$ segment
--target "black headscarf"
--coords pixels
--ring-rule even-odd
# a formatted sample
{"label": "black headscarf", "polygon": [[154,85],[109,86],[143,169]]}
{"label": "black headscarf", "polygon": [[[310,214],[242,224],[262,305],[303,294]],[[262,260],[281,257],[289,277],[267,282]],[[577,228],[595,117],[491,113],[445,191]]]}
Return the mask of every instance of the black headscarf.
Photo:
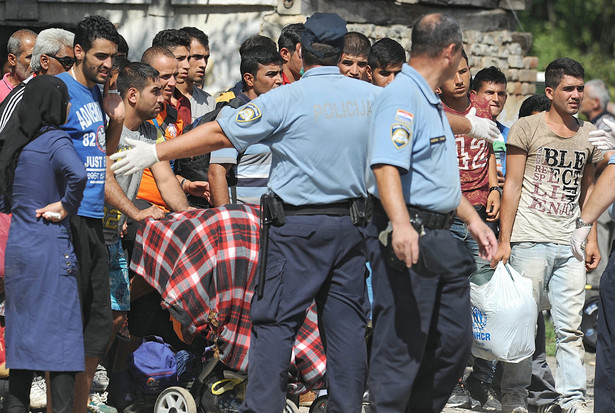
{"label": "black headscarf", "polygon": [[35,77],[26,84],[22,99],[16,111],[11,117],[0,135],[0,200],[4,201],[3,210],[9,210],[15,169],[19,155],[24,147],[39,136],[46,130],[58,128],[65,123],[67,114],[66,110],[69,102],[69,96],[67,88],[63,81],[53,76],[43,75]]}

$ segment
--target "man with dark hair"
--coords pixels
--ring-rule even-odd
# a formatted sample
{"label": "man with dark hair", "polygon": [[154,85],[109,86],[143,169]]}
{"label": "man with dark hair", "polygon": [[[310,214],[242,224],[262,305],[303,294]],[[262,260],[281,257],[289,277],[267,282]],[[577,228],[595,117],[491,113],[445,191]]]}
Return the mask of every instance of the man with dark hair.
{"label": "man with dark hair", "polygon": [[0,102],[2,102],[12,89],[30,76],[31,72],[30,64],[32,53],[36,38],[36,33],[28,29],[21,29],[12,34],[7,43],[8,61],[10,70],[4,75],[0,81]]}
{"label": "man with dark hair", "polygon": [[214,97],[195,85],[203,83],[206,69],[210,55],[209,41],[207,35],[202,31],[194,27],[185,27],[180,30],[189,35],[191,41],[190,48],[189,62],[190,66],[187,77],[183,83],[178,83],[176,87],[182,94],[189,99],[191,106],[191,122],[214,109],[215,103]]}
{"label": "man with dark hair", "polygon": [[[583,361],[584,353],[580,328],[586,276],[585,271],[596,267],[600,259],[594,227],[579,218],[581,207],[593,189],[594,163],[601,159],[601,152],[592,146],[588,139],[595,127],[588,122],[582,122],[574,116],[579,111],[584,91],[584,69],[578,62],[568,58],[559,58],[548,64],[545,73],[545,93],[552,104],[548,111],[520,119],[510,128],[507,144],[507,173],[502,204],[499,246],[494,262],[509,262],[522,275],[532,280],[534,296],[538,309],[543,310],[550,304],[556,336],[556,389],[560,396],[558,403],[564,413],[583,413],[593,411],[585,404],[586,375]],[[503,375],[501,384],[503,412],[527,412],[527,387],[530,383],[532,362],[531,357],[516,364],[503,362]],[[585,262],[578,261],[567,246],[574,229],[586,228],[591,235],[585,248]]]}
{"label": "man with dark hair", "polygon": [[192,123],[191,107],[191,103],[188,97],[182,94],[178,87],[186,82],[190,68],[190,63],[189,61],[191,42],[190,36],[185,32],[177,29],[166,29],[157,33],[152,42],[152,46],[160,46],[169,49],[175,57],[178,63],[178,71],[175,76],[176,80],[176,86],[171,101],[172,105],[178,110],[178,117],[183,123],[184,127]]}
{"label": "man with dark hair", "polygon": [[[68,118],[63,128],[70,136],[77,152],[85,164],[88,180],[81,204],[76,216],[71,217],[71,232],[79,267],[78,273],[84,330],[86,372],[77,373],[75,390],[74,411],[80,413],[90,410],[105,412],[116,411],[105,405],[93,396],[88,406],[88,397],[96,367],[104,354],[112,329],[108,271],[108,254],[104,243],[102,221],[104,214],[105,155],[115,152],[121,133],[124,117],[124,107],[120,95],[108,91],[109,76],[113,57],[117,51],[119,36],[114,25],[101,16],[85,17],[78,25],[74,40],[74,50],[75,62],[70,71],[58,75],[66,84],[69,90],[71,106]],[[105,83],[105,93],[101,99],[99,85]]]}
{"label": "man with dark hair", "polygon": [[361,33],[357,32],[348,32],[344,38],[344,45],[342,54],[338,66],[342,74],[346,76],[370,82],[371,80],[371,70],[368,64],[368,56],[371,45],[369,39]]}
{"label": "man with dark hair", "polygon": [[158,160],[190,156],[233,145],[239,152],[260,141],[272,150],[272,165],[269,183],[270,194],[264,201],[275,205],[276,226],[270,227],[268,248],[262,249],[261,263],[266,270],[264,290],[254,295],[251,308],[252,327],[249,356],[248,386],[241,412],[271,413],[283,410],[293,342],[308,307],[315,298],[318,309],[320,334],[326,338],[327,372],[329,397],[328,409],[337,412],[360,413],[367,366],[364,336],[366,323],[365,286],[364,211],[361,200],[367,196],[365,178],[370,107],[380,89],[366,82],[357,82],[340,75],[337,67],[346,31],[345,22],[336,14],[316,13],[306,21],[301,41],[303,64],[306,71],[301,80],[263,94],[226,116],[199,126],[178,139],[151,146],[137,141],[135,148],[113,158],[124,158],[114,165],[116,172],[125,173],[150,165]]}
{"label": "man with dark hair", "polygon": [[370,130],[369,164],[375,174],[375,185],[369,185],[369,191],[374,197],[374,216],[367,230],[367,250],[373,273],[374,298],[373,309],[374,331],[371,353],[369,384],[371,409],[379,413],[419,411],[438,412],[442,410],[466,364],[472,341],[468,276],[476,269],[474,258],[460,240],[454,238],[449,228],[456,214],[467,224],[468,231],[477,241],[481,258],[491,260],[496,248],[496,238],[461,192],[455,140],[435,89],[456,75],[461,57],[462,37],[460,25],[453,19],[439,13],[423,16],[414,26],[409,65],[404,65],[401,72],[384,90],[374,105]]}
{"label": "man with dark hair", "polygon": [[372,83],[378,86],[383,87],[389,84],[401,70],[403,65],[406,61],[406,54],[404,49],[399,43],[392,39],[388,38],[383,38],[374,43],[370,49],[368,56],[368,62],[372,75]]}
{"label": "man with dark hair", "polygon": [[[227,148],[212,152],[208,173],[212,202],[212,206],[216,207],[233,202],[259,204],[261,195],[266,192],[271,162],[271,152],[268,146],[258,143],[249,147],[245,152],[239,153],[233,148]],[[247,103],[270,90],[282,85],[282,58],[275,48],[268,46],[254,46],[244,50],[240,65],[243,87],[238,93],[232,106],[237,107]],[[232,174],[237,180],[233,197],[229,193],[229,186],[227,177],[231,171],[234,167]]]}
{"label": "man with dark hair", "polygon": [[521,118],[537,114],[541,112],[548,111],[551,106],[551,102],[547,96],[543,95],[532,95],[524,100],[521,105],[518,114],[518,118]]}
{"label": "man with dark hair", "polygon": [[283,84],[288,84],[300,79],[302,75],[302,65],[300,48],[301,34],[304,27],[304,23],[295,23],[284,26],[278,39],[278,44],[279,52],[283,60]]}
{"label": "man with dark hair", "polygon": [[117,55],[119,56],[128,57],[129,50],[129,46],[127,42],[124,37],[120,34],[120,42],[118,46],[118,50]]}

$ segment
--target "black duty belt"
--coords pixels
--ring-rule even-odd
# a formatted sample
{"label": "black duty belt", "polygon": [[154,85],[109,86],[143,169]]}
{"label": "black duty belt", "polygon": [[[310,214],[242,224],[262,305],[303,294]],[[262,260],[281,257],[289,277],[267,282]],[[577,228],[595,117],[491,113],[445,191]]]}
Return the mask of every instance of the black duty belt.
{"label": "black duty belt", "polygon": [[[430,229],[449,229],[454,221],[456,215],[454,210],[448,213],[441,213],[424,210],[411,205],[406,205],[412,223],[421,225],[425,228]],[[374,210],[375,214],[386,216],[386,213],[380,201],[376,199],[374,203]]]}
{"label": "black duty belt", "polygon": [[282,204],[284,212],[286,216],[309,215],[322,215],[345,216],[350,215],[350,210],[351,200],[327,204],[313,204],[296,206],[294,205],[284,203]]}

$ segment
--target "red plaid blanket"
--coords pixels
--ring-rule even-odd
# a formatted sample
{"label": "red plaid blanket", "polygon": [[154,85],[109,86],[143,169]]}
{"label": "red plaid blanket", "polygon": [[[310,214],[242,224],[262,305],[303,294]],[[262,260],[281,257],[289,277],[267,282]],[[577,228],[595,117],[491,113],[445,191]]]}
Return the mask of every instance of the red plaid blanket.
{"label": "red plaid blanket", "polygon": [[[190,328],[205,335],[219,347],[220,359],[228,367],[241,371],[247,371],[251,324],[249,313],[255,286],[255,275],[257,270],[260,220],[259,209],[245,205],[227,205],[216,209],[196,210],[170,214],[162,220],[147,220],[138,233],[132,257],[131,269],[141,276],[162,295],[162,307],[183,315],[191,323]],[[293,375],[308,388],[318,388],[322,386],[326,363],[323,347],[318,333],[316,312],[314,305],[307,311],[305,321],[298,334],[294,349]],[[301,392],[305,387],[295,385],[294,391]]]}

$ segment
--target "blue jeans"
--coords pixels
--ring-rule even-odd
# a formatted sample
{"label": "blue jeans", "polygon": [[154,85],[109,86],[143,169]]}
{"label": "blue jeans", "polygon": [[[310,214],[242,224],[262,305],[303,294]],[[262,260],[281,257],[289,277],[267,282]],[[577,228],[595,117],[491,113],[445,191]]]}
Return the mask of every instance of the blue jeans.
{"label": "blue jeans", "polygon": [[[565,408],[570,407],[575,402],[584,400],[586,391],[586,374],[584,364],[583,334],[580,330],[581,314],[585,297],[584,289],[586,278],[584,263],[575,259],[568,244],[521,242],[512,244],[510,263],[519,273],[532,280],[535,300],[541,311],[549,302],[556,335],[556,357],[557,367],[555,380],[557,392],[561,395],[558,403]],[[526,387],[531,383],[531,357],[518,364],[503,363],[502,392],[527,395]]]}

